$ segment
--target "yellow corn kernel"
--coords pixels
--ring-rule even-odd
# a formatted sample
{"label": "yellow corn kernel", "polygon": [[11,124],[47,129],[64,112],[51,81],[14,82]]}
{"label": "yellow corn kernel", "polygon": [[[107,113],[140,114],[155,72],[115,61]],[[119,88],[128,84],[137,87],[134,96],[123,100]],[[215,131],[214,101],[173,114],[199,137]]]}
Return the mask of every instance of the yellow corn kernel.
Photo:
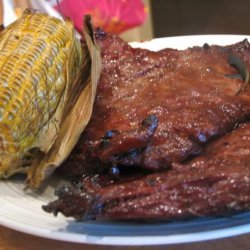
{"label": "yellow corn kernel", "polygon": [[[71,82],[74,80],[81,62],[81,46],[79,40],[76,38],[72,23],[69,21],[60,20],[42,13],[29,11],[25,11],[20,18],[0,33],[0,144],[0,177],[7,177],[17,172],[25,172],[24,168],[29,149],[40,146],[36,144],[41,138],[49,127],[51,123],[55,122],[53,117],[60,107],[61,111],[65,105],[65,92],[69,91]],[[58,120],[62,116],[56,116]]]}

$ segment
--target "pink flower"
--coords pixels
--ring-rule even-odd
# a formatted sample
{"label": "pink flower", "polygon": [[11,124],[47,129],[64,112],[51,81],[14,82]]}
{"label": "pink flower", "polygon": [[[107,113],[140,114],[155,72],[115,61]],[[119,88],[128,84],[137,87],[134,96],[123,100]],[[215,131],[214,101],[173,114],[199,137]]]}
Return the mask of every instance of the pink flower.
{"label": "pink flower", "polygon": [[[62,0],[60,3],[60,8],[64,17],[70,17],[73,21],[77,30],[81,31],[82,27],[83,19],[84,15],[88,14],[92,15],[93,22],[95,27],[99,27],[108,32],[120,33],[128,29],[142,24],[145,20],[147,11],[141,0],[76,0]],[[54,7],[58,10],[58,6]]]}

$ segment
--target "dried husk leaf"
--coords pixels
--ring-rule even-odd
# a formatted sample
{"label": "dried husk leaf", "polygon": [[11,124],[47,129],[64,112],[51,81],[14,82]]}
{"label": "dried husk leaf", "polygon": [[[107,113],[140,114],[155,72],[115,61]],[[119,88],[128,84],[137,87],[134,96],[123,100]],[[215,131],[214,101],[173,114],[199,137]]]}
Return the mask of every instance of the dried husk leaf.
{"label": "dried husk leaf", "polygon": [[[78,93],[72,93],[73,98],[69,104],[55,142],[48,153],[39,152],[33,162],[31,167],[28,172],[27,179],[27,187],[32,188],[38,188],[44,179],[51,175],[54,171],[69,155],[89,121],[91,116],[96,93],[97,84],[99,79],[101,68],[101,61],[100,50],[95,41],[91,22],[91,18],[87,16],[84,22],[84,34],[87,45],[87,49],[83,49],[85,58],[82,72],[79,78],[84,86],[83,90],[78,91]],[[88,66],[90,63],[90,58],[91,60],[91,69],[90,72]]]}

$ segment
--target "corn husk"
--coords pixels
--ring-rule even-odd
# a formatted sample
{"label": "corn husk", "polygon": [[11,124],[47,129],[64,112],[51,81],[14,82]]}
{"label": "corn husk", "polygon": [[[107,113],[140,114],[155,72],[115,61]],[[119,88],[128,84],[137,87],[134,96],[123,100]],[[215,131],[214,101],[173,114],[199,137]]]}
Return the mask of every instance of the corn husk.
{"label": "corn husk", "polygon": [[[31,168],[28,170],[27,181],[27,186],[31,188],[36,188],[40,186],[41,182],[53,173],[54,171],[68,156],[77,142],[80,136],[90,119],[95,98],[97,85],[101,69],[101,61],[100,50],[97,45],[96,45],[91,22],[91,18],[87,16],[84,21],[84,36],[88,47],[83,49],[85,59],[82,73],[79,79],[84,87],[79,93],[76,100],[72,100],[65,115],[57,137],[52,147],[48,153],[38,152],[36,157],[32,164]],[[89,75],[88,64],[91,59],[91,66],[90,73]]]}

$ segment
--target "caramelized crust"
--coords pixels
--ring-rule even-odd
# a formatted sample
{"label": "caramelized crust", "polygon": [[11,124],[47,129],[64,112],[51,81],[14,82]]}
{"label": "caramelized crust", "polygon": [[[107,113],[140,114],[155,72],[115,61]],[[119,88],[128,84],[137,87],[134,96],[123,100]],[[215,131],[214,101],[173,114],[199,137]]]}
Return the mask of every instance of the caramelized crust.
{"label": "caramelized crust", "polygon": [[[250,69],[250,47],[247,40],[227,47],[213,46],[194,47],[183,51],[168,49],[158,52],[152,52],[140,49],[134,49],[115,36],[102,33],[96,36],[102,49],[103,67],[92,118],[80,141],[64,166],[72,175],[92,171],[93,175],[86,175],[82,177],[71,186],[65,186],[57,189],[58,199],[44,207],[44,211],[56,213],[61,212],[66,216],[72,216],[78,219],[161,220],[183,219],[211,215],[224,215],[250,209],[250,88],[240,79],[238,70],[228,64],[229,55],[235,56]],[[110,167],[112,175],[102,174]],[[244,91],[239,91],[244,84]]]}
{"label": "caramelized crust", "polygon": [[129,177],[122,177],[117,181],[112,180],[108,177],[100,176],[84,177],[73,186],[67,187],[62,187],[57,190],[58,200],[44,207],[45,211],[56,213],[61,212],[66,216],[73,216],[78,219],[98,219],[102,218],[115,219],[138,219],[142,220],[149,219],[166,220],[190,218],[199,216],[216,215],[225,215],[234,212],[248,210],[250,209],[250,123],[242,125],[232,132],[211,143],[205,148],[204,153],[185,164],[175,164],[171,170],[153,174],[147,174]]}
{"label": "caramelized crust", "polygon": [[[237,125],[249,119],[250,115],[250,87],[242,93],[236,95],[243,84],[243,80],[236,77],[239,76],[237,69],[228,63],[229,55],[237,56],[250,68],[250,46],[247,40],[233,45],[224,47],[218,46],[207,46],[190,48],[183,51],[172,49],[167,49],[157,52],[133,48],[116,36],[97,31],[96,36],[102,52],[102,71],[92,117],[78,144],[69,158],[64,165],[64,169],[74,175],[89,172],[104,172],[109,168],[114,166],[133,167],[137,166],[155,171],[170,168],[173,164],[182,162],[193,156],[202,153],[204,145],[212,139],[220,136],[230,131]],[[142,136],[142,122],[150,116],[154,116],[157,121],[157,127],[149,132],[144,131],[144,136]]]}

